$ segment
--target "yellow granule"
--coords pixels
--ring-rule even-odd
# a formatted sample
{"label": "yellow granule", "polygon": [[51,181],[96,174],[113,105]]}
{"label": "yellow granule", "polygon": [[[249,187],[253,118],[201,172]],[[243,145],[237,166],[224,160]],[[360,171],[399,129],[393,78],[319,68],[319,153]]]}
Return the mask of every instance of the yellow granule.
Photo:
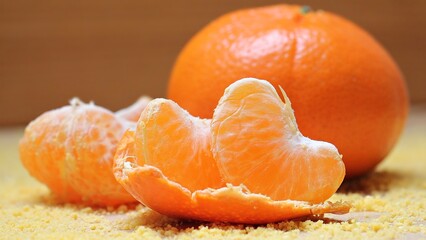
{"label": "yellow granule", "polygon": [[265,239],[293,239],[297,238],[312,239],[411,239],[426,238],[426,110],[416,110],[411,117],[408,127],[399,144],[389,157],[370,176],[345,182],[337,194],[332,197],[333,201],[341,200],[350,201],[353,205],[351,212],[345,215],[326,214],[322,217],[314,217],[256,226],[215,223],[185,222],[165,217],[141,205],[125,206],[114,208],[99,209],[69,204],[57,204],[47,188],[32,179],[21,166],[17,150],[17,142],[22,134],[22,129],[0,131],[0,239],[160,239],[164,238],[183,239],[250,239],[254,238]]}

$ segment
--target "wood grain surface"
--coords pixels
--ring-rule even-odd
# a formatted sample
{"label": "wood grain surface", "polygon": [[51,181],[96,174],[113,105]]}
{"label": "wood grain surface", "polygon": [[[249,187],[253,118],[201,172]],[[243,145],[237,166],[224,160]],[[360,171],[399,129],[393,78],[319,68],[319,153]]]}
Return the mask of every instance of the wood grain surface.
{"label": "wood grain surface", "polygon": [[[85,101],[93,100],[97,103],[114,110],[127,105],[144,93],[158,98],[165,95],[167,81],[174,60],[186,41],[203,26],[215,18],[227,12],[241,8],[279,3],[283,1],[230,1],[220,0],[144,1],[128,0],[124,1],[100,0],[89,1],[75,0],[53,1],[17,0],[13,1],[0,0],[0,125],[25,123],[47,110],[64,105],[74,96],[78,96]],[[389,51],[399,64],[407,79],[413,103],[426,101],[426,70],[424,66],[426,53],[426,1],[420,0],[403,1],[395,0],[353,1],[306,1],[286,1],[292,3],[311,5],[313,9],[322,9],[335,12],[352,20],[372,33]]]}

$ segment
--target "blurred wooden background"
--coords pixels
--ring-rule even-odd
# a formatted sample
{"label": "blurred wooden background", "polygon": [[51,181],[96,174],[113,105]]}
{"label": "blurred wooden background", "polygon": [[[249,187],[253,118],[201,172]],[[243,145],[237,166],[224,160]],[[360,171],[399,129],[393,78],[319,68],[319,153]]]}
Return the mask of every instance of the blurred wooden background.
{"label": "blurred wooden background", "polygon": [[[165,95],[167,80],[175,58],[187,40],[208,22],[229,11],[241,8],[279,3],[284,1],[256,1],[202,0],[158,1],[138,0],[114,1],[110,0],[86,1],[81,0],[45,1],[0,0],[0,125],[24,124],[47,110],[67,104],[68,100],[74,96],[78,96],[85,101],[93,100],[98,104],[115,110],[130,104],[143,93],[159,98]],[[426,102],[426,0],[326,1],[306,0],[285,2],[308,5],[315,9],[322,9],[340,14],[352,20],[374,35],[391,53],[405,74],[413,104]]]}

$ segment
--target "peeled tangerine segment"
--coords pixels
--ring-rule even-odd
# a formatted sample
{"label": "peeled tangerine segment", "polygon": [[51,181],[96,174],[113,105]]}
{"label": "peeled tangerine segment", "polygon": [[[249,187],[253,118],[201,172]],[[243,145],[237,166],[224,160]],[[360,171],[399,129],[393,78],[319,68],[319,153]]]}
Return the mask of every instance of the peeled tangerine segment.
{"label": "peeled tangerine segment", "polygon": [[237,185],[243,184],[252,192],[264,194],[275,200],[283,200],[288,199],[319,203],[324,201],[333,195],[341,184],[345,175],[345,166],[335,146],[327,142],[315,141],[303,136],[298,129],[290,101],[282,90],[286,103],[281,100],[274,87],[267,81],[250,78],[246,78],[233,83],[226,89],[215,110],[211,124],[212,138],[212,152],[225,181]]}
{"label": "peeled tangerine segment", "polygon": [[20,142],[20,157],[23,165],[34,178],[47,185],[60,201],[103,206],[117,205],[136,201],[116,180],[111,171],[116,145],[127,128],[137,124],[120,119],[110,111],[94,104],[86,104],[77,99],[72,99],[71,105],[46,112],[30,123],[26,128],[25,133]]}
{"label": "peeled tangerine segment", "polygon": [[127,191],[133,195],[136,199],[152,209],[158,212],[171,217],[221,222],[226,222],[256,224],[266,223],[310,215],[318,215],[326,213],[346,213],[349,209],[349,205],[341,202],[335,203],[312,204],[307,202],[287,200],[279,201],[275,201],[264,195],[249,193],[248,190],[240,186],[227,186],[217,189],[213,189],[209,188],[202,190],[191,191],[176,182],[169,180],[158,168],[144,164],[141,160],[137,159],[137,146],[133,131],[128,130],[125,134],[119,145],[115,158],[115,163],[114,172],[118,181],[124,186]]}
{"label": "peeled tangerine segment", "polygon": [[228,87],[216,110],[212,121],[193,117],[171,100],[155,99],[150,102],[141,115],[135,130],[128,130],[120,142],[115,157],[114,173],[118,182],[139,201],[154,210],[167,216],[208,221],[215,221],[241,223],[266,223],[315,214],[332,213],[343,213],[349,211],[349,205],[341,202],[316,204],[327,199],[335,192],[342,181],[345,172],[343,163],[335,147],[328,143],[313,141],[302,136],[298,130],[289,101],[284,105],[275,90],[268,82],[254,79],[244,79],[234,83]]}
{"label": "peeled tangerine segment", "polygon": [[200,119],[192,116],[186,111],[181,108],[173,101],[159,98],[151,101],[147,106],[141,115],[137,125],[135,137],[139,152],[142,154],[139,158],[143,158],[146,164],[159,168],[170,180],[178,182],[191,191],[203,189],[210,187],[215,188],[224,186],[215,161],[210,150],[211,146],[210,120],[206,119]]}

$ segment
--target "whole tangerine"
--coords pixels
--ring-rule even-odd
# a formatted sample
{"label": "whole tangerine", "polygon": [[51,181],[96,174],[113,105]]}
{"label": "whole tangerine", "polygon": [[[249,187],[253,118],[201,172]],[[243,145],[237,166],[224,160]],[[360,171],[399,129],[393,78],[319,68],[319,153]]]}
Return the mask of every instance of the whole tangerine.
{"label": "whole tangerine", "polygon": [[313,11],[308,8],[294,5],[276,5],[235,11],[218,18],[198,32],[186,45],[177,58],[169,81],[168,97],[197,117],[210,118],[225,88],[234,81],[246,77],[252,77],[269,80],[274,86],[282,86],[292,100],[300,130],[308,137],[333,143],[343,155],[348,177],[358,176],[372,170],[391,150],[401,133],[408,114],[408,94],[403,76],[397,65],[389,54],[372,36],[355,24],[341,17],[326,11]]}

